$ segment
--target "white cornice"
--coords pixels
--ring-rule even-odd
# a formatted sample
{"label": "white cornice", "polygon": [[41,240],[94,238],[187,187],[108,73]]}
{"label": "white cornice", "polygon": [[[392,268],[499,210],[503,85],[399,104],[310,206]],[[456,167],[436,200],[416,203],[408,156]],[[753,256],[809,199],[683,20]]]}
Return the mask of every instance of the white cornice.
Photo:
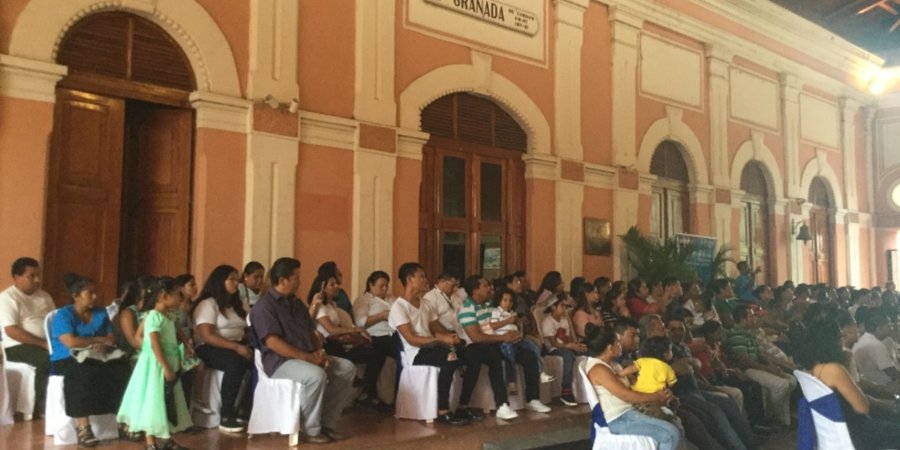
{"label": "white cornice", "polygon": [[190,94],[189,100],[196,112],[196,128],[208,128],[247,134],[250,130],[250,114],[252,103],[247,99],[204,91],[195,91]]}
{"label": "white cornice", "polygon": [[598,164],[588,163],[584,163],[584,179],[585,185],[607,189],[615,189],[617,182],[617,171],[614,167]]}
{"label": "white cornice", "polygon": [[0,95],[7,97],[53,103],[55,98],[56,83],[67,74],[67,66],[60,65],[13,56],[0,54]]}
{"label": "white cornice", "polygon": [[358,125],[357,121],[350,119],[305,111],[300,111],[300,139],[302,143],[349,150],[354,150]]}

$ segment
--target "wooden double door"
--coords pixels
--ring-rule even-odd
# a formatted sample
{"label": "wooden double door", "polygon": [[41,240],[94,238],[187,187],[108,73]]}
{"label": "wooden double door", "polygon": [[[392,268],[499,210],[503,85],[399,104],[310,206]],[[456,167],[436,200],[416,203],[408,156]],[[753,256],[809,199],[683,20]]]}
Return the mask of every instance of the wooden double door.
{"label": "wooden double door", "polygon": [[520,152],[468,143],[457,140],[432,137],[424,149],[422,186],[420,200],[420,259],[432,278],[443,270],[454,270],[460,278],[478,272],[489,279],[499,278],[513,271],[524,269],[524,166]]}
{"label": "wooden double door", "polygon": [[187,109],[60,88],[57,93],[54,127],[48,166],[47,209],[44,240],[44,285],[59,305],[70,302],[62,281],[65,273],[72,272],[92,277],[96,283],[98,297],[107,305],[115,297],[119,283],[142,274],[176,275],[187,271],[189,255],[193,126],[193,112]]}

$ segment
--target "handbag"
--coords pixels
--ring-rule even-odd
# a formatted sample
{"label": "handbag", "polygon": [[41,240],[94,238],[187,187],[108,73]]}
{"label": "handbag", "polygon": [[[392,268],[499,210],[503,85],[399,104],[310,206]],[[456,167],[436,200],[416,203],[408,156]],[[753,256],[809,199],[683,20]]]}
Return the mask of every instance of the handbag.
{"label": "handbag", "polygon": [[335,336],[328,336],[327,340],[342,346],[346,352],[347,351],[360,347],[371,346],[370,341],[358,333],[347,333]]}

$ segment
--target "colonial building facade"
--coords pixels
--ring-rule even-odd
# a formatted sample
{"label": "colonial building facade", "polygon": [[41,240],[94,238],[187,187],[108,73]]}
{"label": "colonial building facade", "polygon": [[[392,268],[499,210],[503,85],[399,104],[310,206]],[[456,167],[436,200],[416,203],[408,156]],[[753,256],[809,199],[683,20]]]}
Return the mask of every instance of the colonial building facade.
{"label": "colonial building facade", "polygon": [[[769,2],[729,0],[328,0],[5,0],[0,9],[0,262],[31,254],[44,261],[46,284],[58,295],[63,272],[75,271],[94,276],[108,302],[120,281],[139,274],[192,272],[202,279],[215,265],[298,256],[308,283],[319,263],[334,259],[343,270],[345,288],[356,293],[371,270],[393,271],[403,261],[420,260],[433,272],[447,267],[494,276],[522,268],[535,280],[548,270],[560,270],[564,276],[627,276],[629,271],[618,236],[633,225],[661,239],[682,233],[713,237],[736,256],[763,267],[763,279],[869,286],[889,278],[888,256],[900,249],[900,150],[900,97],[871,93],[891,84],[882,59]],[[585,237],[609,227],[612,251],[586,253]],[[813,239],[803,242],[795,237],[804,225]]]}

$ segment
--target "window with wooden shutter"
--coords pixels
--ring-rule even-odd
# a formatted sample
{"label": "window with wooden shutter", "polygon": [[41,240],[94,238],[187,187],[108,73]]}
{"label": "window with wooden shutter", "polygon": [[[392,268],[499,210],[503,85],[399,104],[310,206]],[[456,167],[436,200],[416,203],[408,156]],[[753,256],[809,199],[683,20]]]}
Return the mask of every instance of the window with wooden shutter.
{"label": "window with wooden shutter", "polygon": [[689,228],[688,214],[689,206],[687,191],[687,185],[690,181],[688,169],[682,154],[681,145],[675,141],[665,140],[658,145],[651,159],[650,172],[658,177],[654,184],[651,199],[651,220],[650,235],[660,239],[670,239],[676,234],[686,232]]}

